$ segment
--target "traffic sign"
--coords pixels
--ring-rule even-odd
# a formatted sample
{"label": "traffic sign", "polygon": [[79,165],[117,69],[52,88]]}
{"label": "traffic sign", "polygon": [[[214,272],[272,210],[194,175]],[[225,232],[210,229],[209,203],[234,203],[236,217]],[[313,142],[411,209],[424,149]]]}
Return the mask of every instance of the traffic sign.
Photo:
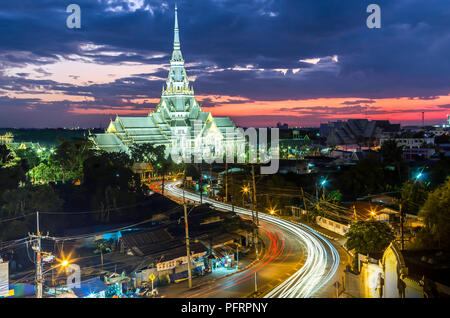
{"label": "traffic sign", "polygon": [[154,281],[153,280],[155,279],[155,275],[153,273],[149,276],[150,280]]}

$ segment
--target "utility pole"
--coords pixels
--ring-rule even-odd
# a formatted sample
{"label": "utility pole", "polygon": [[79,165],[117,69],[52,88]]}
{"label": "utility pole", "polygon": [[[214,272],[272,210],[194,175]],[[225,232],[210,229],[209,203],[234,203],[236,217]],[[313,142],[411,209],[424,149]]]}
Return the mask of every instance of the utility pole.
{"label": "utility pole", "polygon": [[209,185],[209,196],[207,197],[212,198],[213,198],[213,194],[212,181],[212,162],[210,165]]}
{"label": "utility pole", "polygon": [[228,201],[228,162],[226,162],[225,165],[225,171],[226,169],[225,178],[225,203],[229,202]]}
{"label": "utility pole", "polygon": [[192,288],[192,278],[190,252],[190,247],[189,234],[188,225],[187,210],[187,206],[188,205],[184,204],[184,213],[185,223],[186,243],[188,270],[189,289],[190,288]]}
{"label": "utility pole", "polygon": [[37,298],[42,298],[43,294],[43,290],[42,271],[41,248],[41,237],[39,223],[39,212],[36,212],[37,228],[37,247],[36,254],[37,252],[36,273],[37,293]]}
{"label": "utility pole", "polygon": [[316,201],[318,202],[319,201],[318,196],[318,188],[317,181],[315,185],[316,193]]}
{"label": "utility pole", "polygon": [[354,203],[353,208],[355,223],[357,220],[357,216],[355,204]]}
{"label": "utility pole", "polygon": [[231,173],[231,199],[232,208],[232,212],[234,212],[234,203],[233,199],[234,199],[233,195],[234,191],[233,192],[234,187],[233,178],[233,170]]}
{"label": "utility pole", "polygon": [[[30,239],[36,239],[36,242],[35,242],[32,247],[34,251],[35,249],[36,255],[36,276],[35,280],[36,284],[37,298],[42,298],[43,296],[43,275],[42,264],[41,239],[43,238],[40,232],[39,217],[39,213],[37,210],[36,215],[36,226],[37,234],[29,234]],[[46,235],[44,238],[47,237]]]}
{"label": "utility pole", "polygon": [[[254,169],[254,165],[252,165],[252,178],[253,190],[250,194],[252,198],[252,214],[253,216],[253,211],[255,211],[256,220],[254,220],[256,225],[255,236],[255,247],[256,259],[259,260],[258,249],[258,231],[259,221],[257,208],[256,203],[256,191],[255,180]],[[255,277],[255,285],[256,283],[256,275]]]}
{"label": "utility pole", "polygon": [[252,175],[253,193],[253,200],[255,207],[256,219],[256,223],[258,227],[259,225],[259,220],[257,206],[256,191],[255,176],[254,169],[254,165],[252,165]]}
{"label": "utility pole", "polygon": [[239,247],[237,244],[236,249],[236,270],[240,269],[239,268],[239,253],[238,255],[239,251]]}
{"label": "utility pole", "polygon": [[304,208],[305,212],[307,212],[307,208],[303,189],[301,186],[301,193],[302,195]]}
{"label": "utility pole", "polygon": [[401,249],[403,252],[404,248],[404,218],[402,208],[402,203],[400,203],[399,206],[400,218],[401,236]]}
{"label": "utility pole", "polygon": [[185,195],[186,179],[186,168],[184,168],[184,173],[183,188],[183,201],[184,205],[186,203],[185,199]]}

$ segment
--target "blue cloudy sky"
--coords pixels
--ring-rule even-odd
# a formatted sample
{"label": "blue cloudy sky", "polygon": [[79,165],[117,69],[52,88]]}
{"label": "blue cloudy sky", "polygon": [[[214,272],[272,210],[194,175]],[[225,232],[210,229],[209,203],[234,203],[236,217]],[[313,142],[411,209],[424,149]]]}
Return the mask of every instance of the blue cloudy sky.
{"label": "blue cloudy sky", "polygon": [[[330,120],[353,118],[385,119],[406,124],[419,124],[423,110],[428,124],[442,122],[450,111],[450,0],[178,0],[181,43],[189,78],[194,86],[197,98],[205,110],[220,116],[230,116],[240,125],[273,125],[280,121],[296,126],[314,126]],[[0,0],[0,127],[20,127],[105,126],[116,114],[144,116],[156,106],[167,74],[172,46],[174,1],[138,0]],[[366,27],[367,5],[375,3],[381,7],[381,29],[370,29]],[[68,29],[66,7],[73,2],[81,7],[81,29]]]}

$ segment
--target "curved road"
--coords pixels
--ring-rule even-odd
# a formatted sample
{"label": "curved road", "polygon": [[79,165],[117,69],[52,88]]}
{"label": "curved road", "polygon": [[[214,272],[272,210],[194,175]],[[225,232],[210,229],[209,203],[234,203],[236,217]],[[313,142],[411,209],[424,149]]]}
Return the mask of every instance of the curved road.
{"label": "curved road", "polygon": [[[265,246],[265,252],[261,259],[253,266],[243,271],[217,281],[208,285],[203,285],[183,293],[184,297],[243,297],[254,291],[256,271],[258,289],[265,291],[265,297],[282,298],[305,298],[313,296],[315,292],[327,283],[335,273],[339,264],[339,253],[332,244],[317,232],[305,225],[288,221],[263,213],[259,213],[260,223],[260,233]],[[183,190],[177,187],[181,182],[167,183],[165,188],[168,194],[177,198],[183,198]],[[230,205],[203,197],[203,202],[210,204],[216,208],[229,211],[233,210]],[[185,191],[184,195],[187,200],[199,202],[199,195]],[[235,207],[235,212],[247,217],[251,217],[251,210]]]}

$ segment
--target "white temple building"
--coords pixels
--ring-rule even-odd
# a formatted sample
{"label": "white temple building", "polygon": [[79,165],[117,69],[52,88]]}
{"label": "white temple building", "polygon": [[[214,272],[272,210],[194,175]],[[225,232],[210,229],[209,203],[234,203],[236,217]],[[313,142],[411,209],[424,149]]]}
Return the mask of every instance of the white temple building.
{"label": "white temple building", "polygon": [[179,152],[175,147],[179,148],[181,152],[187,151],[193,154],[197,151],[204,153],[211,153],[213,143],[217,152],[218,146],[225,152],[225,147],[231,147],[236,154],[236,144],[242,144],[244,139],[235,133],[236,127],[229,117],[213,117],[211,113],[202,110],[195,97],[193,88],[190,84],[184,65],[184,61],[181,50],[177,13],[177,9],[175,6],[175,20],[173,50],[168,77],[166,83],[163,87],[161,98],[154,111],[150,113],[145,117],[126,117],[118,116],[112,120],[104,133],[92,135],[91,139],[97,148],[110,152],[124,152],[130,154],[130,149],[135,145],[148,143],[167,146],[167,150]]}

